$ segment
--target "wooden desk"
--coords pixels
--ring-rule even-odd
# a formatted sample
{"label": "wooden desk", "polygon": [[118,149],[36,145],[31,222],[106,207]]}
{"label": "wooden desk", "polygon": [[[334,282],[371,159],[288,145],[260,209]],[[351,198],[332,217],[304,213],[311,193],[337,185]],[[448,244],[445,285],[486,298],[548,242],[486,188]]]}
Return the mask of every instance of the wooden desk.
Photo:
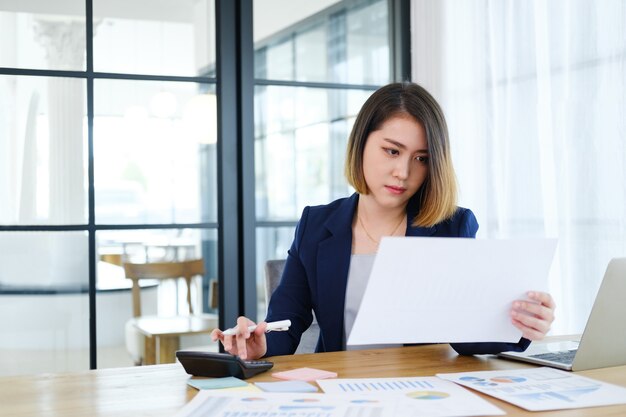
{"label": "wooden desk", "polygon": [[[188,378],[180,364],[140,367],[111,369],[64,374],[50,374],[0,378],[0,416],[65,416],[69,417],[88,416],[172,416],[198,392],[185,384]],[[530,365],[488,357],[461,357],[456,355],[448,345],[431,345],[375,350],[284,356],[273,358],[275,365],[273,370],[257,376],[247,381],[276,381],[271,376],[271,371],[283,371],[305,366],[335,371],[340,378],[410,376],[426,376],[441,372],[452,372],[522,368]],[[626,413],[626,405],[546,412],[528,412],[504,402],[484,396],[489,401],[506,411],[507,416],[560,417],[587,416],[604,416],[623,417]],[[579,372],[579,374],[626,387],[626,366]]]}
{"label": "wooden desk", "polygon": [[[193,316],[174,316],[170,317],[154,316],[143,316],[136,318],[133,324],[137,328],[139,332],[145,336],[144,353],[144,364],[149,365],[171,363],[175,362],[175,352],[180,349],[180,336],[196,334],[209,334],[212,330],[218,326],[218,322],[217,315],[211,314],[204,314]],[[157,360],[157,351],[158,353],[158,363]]]}

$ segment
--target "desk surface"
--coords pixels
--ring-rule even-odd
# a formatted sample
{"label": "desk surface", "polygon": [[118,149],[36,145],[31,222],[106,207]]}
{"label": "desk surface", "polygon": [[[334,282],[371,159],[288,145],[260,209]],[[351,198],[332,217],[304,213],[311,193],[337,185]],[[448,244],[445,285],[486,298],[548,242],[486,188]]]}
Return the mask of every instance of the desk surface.
{"label": "desk surface", "polygon": [[[49,374],[0,378],[0,416],[135,416],[139,415],[162,416],[171,416],[198,392],[186,384],[188,377],[180,364],[171,364],[142,367],[110,369],[63,374]],[[440,372],[455,372],[522,368],[530,365],[498,359],[494,357],[459,357],[447,344],[385,349],[285,356],[271,358],[275,365],[271,371],[257,376],[247,381],[276,381],[271,376],[272,371],[283,371],[305,366],[334,371],[342,378],[412,376],[428,376]],[[489,401],[506,411],[507,416],[626,416],[626,405],[547,412],[528,412],[504,402],[484,396]],[[582,375],[626,387],[626,366],[579,372]]]}

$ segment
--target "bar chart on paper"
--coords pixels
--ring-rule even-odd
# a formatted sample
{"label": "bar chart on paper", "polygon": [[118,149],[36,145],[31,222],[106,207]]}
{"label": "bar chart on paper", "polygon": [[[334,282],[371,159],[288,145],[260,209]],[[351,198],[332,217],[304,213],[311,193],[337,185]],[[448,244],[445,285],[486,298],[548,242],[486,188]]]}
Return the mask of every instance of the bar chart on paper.
{"label": "bar chart on paper", "polygon": [[[338,392],[364,393],[371,392],[385,392],[415,390],[432,390],[435,386],[427,380],[422,378],[423,379],[392,379],[370,380],[337,380],[333,381],[332,385],[336,385]],[[328,392],[325,387],[323,391]]]}

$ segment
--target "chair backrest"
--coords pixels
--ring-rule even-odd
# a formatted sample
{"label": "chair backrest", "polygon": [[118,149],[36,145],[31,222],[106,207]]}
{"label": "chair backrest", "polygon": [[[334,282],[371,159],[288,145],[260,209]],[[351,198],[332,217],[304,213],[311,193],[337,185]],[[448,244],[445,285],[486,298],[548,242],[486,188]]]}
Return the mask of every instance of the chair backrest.
{"label": "chair backrest", "polygon": [[218,281],[216,278],[212,278],[209,283],[209,308],[212,309],[217,309],[219,306],[219,290]]}
{"label": "chair backrest", "polygon": [[[267,260],[265,266],[265,287],[266,305],[268,305],[272,294],[280,282],[285,264],[286,260]],[[295,353],[313,353],[315,350],[319,336],[319,326],[314,315],[312,325],[303,333],[298,347]]]}
{"label": "chair backrest", "polygon": [[265,266],[265,295],[266,305],[268,305],[272,294],[278,285],[280,281],[285,264],[286,260],[267,260]]}
{"label": "chair backrest", "polygon": [[184,278],[187,288],[187,300],[189,313],[193,315],[193,307],[191,301],[191,282],[192,278],[199,275],[203,275],[205,271],[203,258],[202,259],[189,260],[173,262],[139,263],[123,263],[126,278],[132,280],[132,294],[133,316],[137,317],[141,315],[140,294],[140,290],[139,281],[143,279],[160,280],[169,279]]}
{"label": "chair backrest", "polygon": [[123,254],[117,253],[110,253],[108,254],[100,254],[100,260],[111,264],[119,266],[123,266],[124,260]]}

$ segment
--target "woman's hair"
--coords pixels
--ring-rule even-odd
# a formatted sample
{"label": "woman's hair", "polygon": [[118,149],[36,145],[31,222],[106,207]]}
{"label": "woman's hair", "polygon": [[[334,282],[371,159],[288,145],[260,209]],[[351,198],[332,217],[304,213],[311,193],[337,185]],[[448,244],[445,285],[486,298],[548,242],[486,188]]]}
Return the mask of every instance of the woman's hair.
{"label": "woman's hair", "polygon": [[405,82],[403,83],[393,83],[380,88],[370,96],[359,111],[348,141],[345,168],[345,174],[349,183],[361,194],[368,194],[369,190],[365,181],[363,169],[363,154],[366,141],[371,133],[381,128],[383,123],[393,117],[409,115],[425,128],[428,147],[428,175],[417,193],[421,201],[419,212],[412,222],[413,226],[429,227],[449,218],[453,215],[456,209],[457,185],[449,148],[448,130],[443,112],[436,100],[422,87],[413,83]]}

